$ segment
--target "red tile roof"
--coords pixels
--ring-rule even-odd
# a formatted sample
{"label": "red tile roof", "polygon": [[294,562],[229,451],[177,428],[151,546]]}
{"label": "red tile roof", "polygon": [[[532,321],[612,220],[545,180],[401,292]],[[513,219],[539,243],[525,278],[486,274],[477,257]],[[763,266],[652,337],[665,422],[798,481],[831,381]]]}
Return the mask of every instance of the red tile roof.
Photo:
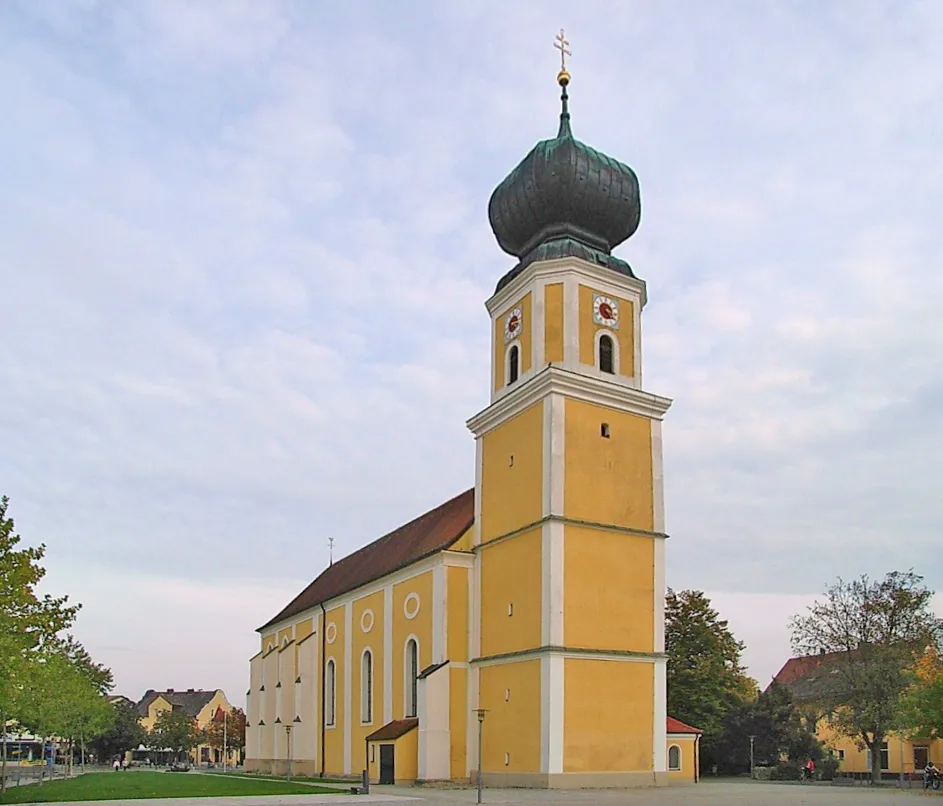
{"label": "red tile roof", "polygon": [[667,716],[667,733],[672,734],[672,733],[677,734],[687,733],[692,734],[700,734],[704,732],[670,716]]}
{"label": "red tile roof", "polygon": [[789,658],[779,672],[772,679],[779,684],[787,687],[796,682],[807,677],[824,664],[828,666],[839,653],[820,653],[820,654]]}
{"label": "red tile roof", "polygon": [[474,489],[470,489],[333,564],[324,571],[283,609],[258,630],[263,630],[273,624],[362,586],[451,546],[474,522]]}
{"label": "red tile roof", "polygon": [[418,718],[409,718],[405,719],[392,721],[366,737],[366,741],[373,741],[394,740],[404,735],[413,729],[417,727],[419,722]]}

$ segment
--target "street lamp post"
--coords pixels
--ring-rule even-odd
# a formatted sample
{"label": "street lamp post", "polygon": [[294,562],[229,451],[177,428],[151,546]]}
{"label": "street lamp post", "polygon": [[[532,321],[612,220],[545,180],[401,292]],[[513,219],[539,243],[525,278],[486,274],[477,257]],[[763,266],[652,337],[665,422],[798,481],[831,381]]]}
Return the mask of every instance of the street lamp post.
{"label": "street lamp post", "polygon": [[478,720],[478,743],[477,798],[476,804],[482,804],[482,757],[483,743],[482,739],[483,735],[483,724],[485,717],[486,709],[476,709],[476,713]]}
{"label": "street lamp post", "polygon": [[292,773],[292,759],[291,736],[292,724],[286,724],[285,727],[286,732],[287,748],[286,779],[290,780]]}
{"label": "street lamp post", "polygon": [[754,745],[755,735],[749,735],[750,745],[750,772],[751,780],[755,778],[754,771]]}
{"label": "street lamp post", "polygon": [[224,725],[223,748],[223,765],[224,771],[228,770],[227,749],[227,713],[228,712],[224,711]]}

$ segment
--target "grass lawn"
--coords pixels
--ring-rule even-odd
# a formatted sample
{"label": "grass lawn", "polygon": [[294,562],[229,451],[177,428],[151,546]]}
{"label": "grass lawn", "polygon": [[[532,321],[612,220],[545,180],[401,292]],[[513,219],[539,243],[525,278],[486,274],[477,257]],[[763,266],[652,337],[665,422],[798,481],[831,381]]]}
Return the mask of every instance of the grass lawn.
{"label": "grass lawn", "polygon": [[0,803],[26,803],[188,797],[247,796],[299,794],[338,794],[339,790],[292,783],[275,779],[160,772],[134,772],[119,772],[90,773],[73,778],[13,788],[0,797]]}
{"label": "grass lawn", "polygon": [[[293,775],[291,780],[316,783],[320,782],[332,784],[356,785],[360,783],[360,778],[345,778],[345,779],[326,777],[322,779],[318,776],[305,776]],[[252,779],[273,780],[285,780],[285,776],[275,776],[270,774],[250,773],[235,771],[217,771],[213,770],[205,774],[241,777]]]}

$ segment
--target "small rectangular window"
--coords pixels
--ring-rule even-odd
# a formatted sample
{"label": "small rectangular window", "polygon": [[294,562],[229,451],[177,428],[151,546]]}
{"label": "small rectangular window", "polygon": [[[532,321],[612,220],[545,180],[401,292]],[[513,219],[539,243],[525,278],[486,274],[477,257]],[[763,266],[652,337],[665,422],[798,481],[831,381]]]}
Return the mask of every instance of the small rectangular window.
{"label": "small rectangular window", "polygon": [[608,423],[602,423],[600,429],[601,437],[606,438],[610,438],[610,427]]}

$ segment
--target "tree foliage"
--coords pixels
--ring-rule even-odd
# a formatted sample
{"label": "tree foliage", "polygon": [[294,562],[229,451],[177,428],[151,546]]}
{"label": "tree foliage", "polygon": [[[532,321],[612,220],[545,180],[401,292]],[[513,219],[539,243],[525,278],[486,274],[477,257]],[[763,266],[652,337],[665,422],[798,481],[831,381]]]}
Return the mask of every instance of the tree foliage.
{"label": "tree foliage", "polygon": [[228,750],[241,751],[245,744],[246,718],[245,712],[240,708],[234,707],[224,716],[221,708],[210,723],[205,728],[204,737],[207,744],[214,748],[222,750],[225,746]]}
{"label": "tree foliage", "polygon": [[908,670],[927,647],[938,648],[942,624],[928,609],[933,593],[923,583],[923,578],[911,572],[889,572],[883,580],[872,580],[866,575],[850,581],[839,580],[827,588],[824,600],[815,602],[805,615],[796,615],[791,622],[793,648],[797,653],[808,655],[824,652],[828,657],[831,684],[823,689],[824,706],[834,727],[871,751],[873,782],[880,779],[880,748],[888,733],[899,726],[904,693],[910,682]]}
{"label": "tree foliage", "polygon": [[113,715],[113,721],[111,727],[93,741],[92,748],[100,761],[106,761],[138,747],[147,741],[147,732],[140,722],[139,714],[135,705],[125,700],[119,700],[111,704]]}
{"label": "tree foliage", "polygon": [[171,749],[179,758],[197,746],[204,737],[195,720],[183,711],[165,710],[159,713],[151,732],[151,746],[161,749]]}
{"label": "tree foliage", "polygon": [[667,662],[667,697],[669,715],[704,730],[701,756],[703,764],[712,763],[717,757],[718,743],[724,729],[724,720],[735,707],[756,698],[756,683],[745,674],[741,661],[742,643],[735,638],[727,624],[711,605],[710,600],[700,591],[682,591],[677,593],[669,589],[667,593],[665,627]]}

